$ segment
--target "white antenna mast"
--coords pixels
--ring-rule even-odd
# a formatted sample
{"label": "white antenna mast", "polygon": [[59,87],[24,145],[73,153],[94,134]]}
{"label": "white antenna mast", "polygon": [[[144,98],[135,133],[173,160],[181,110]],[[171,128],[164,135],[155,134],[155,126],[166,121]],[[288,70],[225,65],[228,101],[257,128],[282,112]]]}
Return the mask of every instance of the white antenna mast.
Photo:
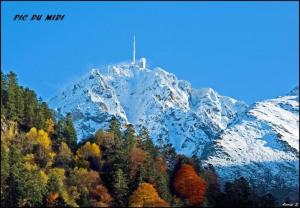
{"label": "white antenna mast", "polygon": [[134,34],[133,41],[133,63],[135,66],[136,58],[135,60],[136,53],[135,40],[135,36]]}

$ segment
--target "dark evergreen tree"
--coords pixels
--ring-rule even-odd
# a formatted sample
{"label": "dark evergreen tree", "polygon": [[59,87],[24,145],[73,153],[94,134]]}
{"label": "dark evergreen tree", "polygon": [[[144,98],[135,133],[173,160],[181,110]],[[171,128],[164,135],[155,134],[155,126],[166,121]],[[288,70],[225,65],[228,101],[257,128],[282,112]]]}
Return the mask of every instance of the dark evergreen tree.
{"label": "dark evergreen tree", "polygon": [[240,178],[235,180],[233,183],[227,182],[225,184],[224,193],[221,193],[216,201],[216,206],[219,207],[249,207],[254,207],[258,206],[257,196],[255,192],[252,189],[247,181],[244,177],[240,177]]}
{"label": "dark evergreen tree", "polygon": [[204,176],[205,180],[207,183],[206,197],[208,202],[208,205],[211,206],[215,207],[219,196],[221,193],[220,186],[217,175],[213,166],[214,165],[208,164],[208,166],[204,171]]}
{"label": "dark evergreen tree", "polygon": [[135,131],[133,126],[134,125],[131,124],[127,125],[127,129],[125,130],[124,139],[124,145],[127,151],[129,152],[137,143],[137,139],[135,135]]}
{"label": "dark evergreen tree", "polygon": [[19,206],[35,206],[33,207],[41,206],[46,193],[46,186],[43,186],[43,182],[42,179],[39,174],[39,171],[28,171],[23,169],[20,175],[22,176],[18,179],[18,181],[17,190],[20,195],[18,200]]}
{"label": "dark evergreen tree", "polygon": [[10,73],[7,75],[8,80],[7,95],[7,114],[9,119],[12,120],[16,120],[18,119],[17,104],[17,100],[16,100],[18,92],[17,79],[16,74],[12,72],[8,72]]}
{"label": "dark evergreen tree", "polygon": [[43,112],[45,118],[48,119],[52,119],[53,121],[55,120],[54,115],[54,111],[49,108],[46,102],[42,101],[40,104],[42,112]]}
{"label": "dark evergreen tree", "polygon": [[259,197],[258,207],[275,207],[277,206],[276,201],[276,200],[272,194],[270,193],[267,194],[263,196]]}
{"label": "dark evergreen tree", "polygon": [[37,101],[35,92],[27,88],[25,88],[24,93],[24,117],[23,121],[24,125],[25,125],[29,128],[34,127],[36,123],[36,121],[35,123],[36,117]]}
{"label": "dark evergreen tree", "polygon": [[57,175],[51,174],[49,178],[48,177],[47,188],[48,193],[53,192],[61,193],[62,192],[62,188],[60,182],[60,180]]}
{"label": "dark evergreen tree", "polygon": [[4,207],[8,205],[7,203],[8,191],[8,184],[7,180],[9,176],[9,163],[8,152],[3,143],[1,143],[1,207]]}
{"label": "dark evergreen tree", "polygon": [[18,206],[18,200],[20,197],[20,193],[18,188],[19,182],[22,176],[21,177],[22,167],[22,156],[20,150],[14,145],[13,144],[10,148],[9,155],[9,176],[7,180],[8,182],[8,191],[7,196],[8,194],[7,203],[8,205],[14,207]]}
{"label": "dark evergreen tree", "polygon": [[19,123],[23,123],[22,122],[24,118],[24,112],[25,108],[24,103],[24,91],[23,87],[21,87],[17,86],[16,91],[16,99],[15,97],[16,103],[16,108],[17,120]]}
{"label": "dark evergreen tree", "polygon": [[112,168],[111,169],[112,171],[116,171],[119,169],[123,170],[123,173],[129,173],[129,155],[127,150],[124,146],[123,144],[118,146],[113,150],[110,150],[109,156],[109,160],[108,161],[110,164]]}
{"label": "dark evergreen tree", "polygon": [[143,126],[139,135],[139,136],[141,140],[141,148],[146,151],[151,155],[149,156],[153,158],[153,159],[157,157],[158,156],[158,152],[151,138],[150,138],[148,130]]}
{"label": "dark evergreen tree", "polygon": [[164,159],[166,162],[168,166],[168,168],[170,171],[174,171],[175,165],[176,165],[177,155],[175,149],[172,144],[169,143],[164,145],[163,146],[160,150]]}
{"label": "dark evergreen tree", "polygon": [[1,72],[1,115],[4,115],[5,117],[7,110],[6,111],[7,104],[7,78],[5,74],[4,75],[2,71]]}
{"label": "dark evergreen tree", "polygon": [[78,205],[80,205],[80,207],[92,207],[92,204],[89,199],[89,191],[87,189],[83,189],[82,193],[81,193],[78,201]]}
{"label": "dark evergreen tree", "polygon": [[128,184],[126,177],[126,176],[122,170],[123,169],[117,169],[113,176],[112,195],[114,199],[114,205],[118,207],[126,207],[128,202],[129,191]]}
{"label": "dark evergreen tree", "polygon": [[170,203],[172,202],[172,197],[169,186],[169,179],[167,174],[159,173],[157,173],[155,179],[156,188],[158,192],[161,197],[162,198],[166,201]]}
{"label": "dark evergreen tree", "polygon": [[75,129],[73,123],[71,114],[67,114],[65,121],[65,127],[64,134],[64,138],[66,138],[66,142],[70,148],[74,151],[76,149],[77,141],[77,137]]}
{"label": "dark evergreen tree", "polygon": [[114,137],[114,143],[117,145],[119,145],[121,140],[121,135],[120,126],[118,121],[114,115],[113,117],[110,124],[109,131],[113,133]]}
{"label": "dark evergreen tree", "polygon": [[[41,105],[39,104],[38,104],[36,109],[35,110],[36,114],[35,112],[35,122],[34,126],[39,129],[44,129],[45,125],[45,123],[46,119]],[[38,103],[42,102],[41,101],[41,98],[39,98]]]}
{"label": "dark evergreen tree", "polygon": [[145,166],[139,165],[138,164],[136,175],[135,177],[131,179],[131,191],[133,191],[137,189],[140,183],[145,182],[146,182],[146,171],[144,167]]}
{"label": "dark evergreen tree", "polygon": [[57,124],[55,130],[54,137],[56,138],[53,144],[54,148],[57,152],[61,143],[61,142],[65,142],[70,148],[73,151],[75,151],[77,146],[77,137],[75,129],[73,123],[71,114],[67,114],[67,116],[60,119]]}

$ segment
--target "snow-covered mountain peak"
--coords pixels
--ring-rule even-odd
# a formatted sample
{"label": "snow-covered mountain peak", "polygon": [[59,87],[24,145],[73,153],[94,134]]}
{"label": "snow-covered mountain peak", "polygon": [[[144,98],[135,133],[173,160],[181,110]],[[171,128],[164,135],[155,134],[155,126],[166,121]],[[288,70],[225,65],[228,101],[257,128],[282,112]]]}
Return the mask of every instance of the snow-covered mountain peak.
{"label": "snow-covered mountain peak", "polygon": [[122,124],[131,123],[135,126],[138,132],[141,126],[148,126],[151,135],[155,141],[168,142],[172,142],[178,151],[189,155],[196,152],[200,153],[205,142],[215,134],[223,130],[235,117],[243,112],[247,106],[245,103],[220,95],[212,89],[193,89],[191,85],[188,81],[178,80],[174,74],[170,73],[159,67],[153,68],[140,68],[139,66],[128,63],[122,63],[96,69],[92,69],[89,74],[84,76],[72,86],[63,91],[61,94],[50,100],[49,105],[57,110],[58,113],[63,115],[69,112],[73,114],[75,126],[78,132],[78,138],[81,140],[94,133],[100,128],[107,129],[108,121],[113,115],[119,117]]}

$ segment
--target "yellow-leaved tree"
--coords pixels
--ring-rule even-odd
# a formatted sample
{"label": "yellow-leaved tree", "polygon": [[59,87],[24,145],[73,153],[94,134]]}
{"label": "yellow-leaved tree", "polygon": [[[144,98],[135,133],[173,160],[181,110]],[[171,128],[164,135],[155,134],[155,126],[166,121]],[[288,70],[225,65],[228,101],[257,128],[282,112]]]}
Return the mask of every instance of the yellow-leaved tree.
{"label": "yellow-leaved tree", "polygon": [[41,145],[44,149],[50,149],[51,147],[51,140],[48,135],[48,133],[41,129],[42,130],[38,130],[34,127],[32,127],[28,133],[26,135],[27,138],[32,141],[32,144],[37,144]]}
{"label": "yellow-leaved tree", "polygon": [[48,133],[41,129],[42,130],[38,130],[34,127],[30,129],[30,130],[26,135],[27,140],[30,145],[38,147],[36,149],[36,159],[38,163],[41,167],[48,167],[52,165],[53,159],[55,155],[51,148],[51,140],[48,135]]}
{"label": "yellow-leaved tree", "polygon": [[26,154],[23,158],[24,164],[23,162],[25,170],[30,171],[34,171],[38,169],[38,167],[36,163],[35,164],[35,159],[34,154]]}
{"label": "yellow-leaved tree", "polygon": [[159,196],[156,190],[153,186],[152,184],[146,183],[141,183],[138,187],[129,198],[129,206],[132,207],[169,207],[170,205],[162,199]]}
{"label": "yellow-leaved tree", "polygon": [[77,150],[77,152],[76,152],[78,157],[86,159],[89,157],[99,157],[100,155],[100,149],[98,145],[94,143],[86,142],[82,147]]}
{"label": "yellow-leaved tree", "polygon": [[100,155],[101,151],[99,146],[95,143],[86,142],[83,146],[78,149],[76,153],[76,161],[78,166],[81,167],[87,168],[91,168],[95,170],[99,170],[100,166]]}

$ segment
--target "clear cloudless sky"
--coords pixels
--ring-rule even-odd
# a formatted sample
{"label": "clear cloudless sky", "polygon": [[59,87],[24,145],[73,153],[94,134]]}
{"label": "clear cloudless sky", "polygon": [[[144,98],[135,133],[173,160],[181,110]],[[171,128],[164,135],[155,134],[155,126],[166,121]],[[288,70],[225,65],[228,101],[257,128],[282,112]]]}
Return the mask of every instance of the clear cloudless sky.
{"label": "clear cloudless sky", "polygon": [[[178,78],[190,81],[194,88],[211,87],[221,94],[245,101],[249,104],[263,99],[275,97],[287,93],[298,85],[299,79],[299,21],[299,2],[85,2],[1,2],[2,9],[1,18],[1,69],[6,73],[11,70],[17,73],[20,83],[35,90],[45,100],[51,98],[65,85],[92,68],[130,60],[132,56],[132,37],[136,34],[137,50],[137,57],[146,56],[151,67],[159,66],[166,70],[175,74]],[[64,20],[57,22],[33,21],[13,21],[15,14],[65,14]]]}

